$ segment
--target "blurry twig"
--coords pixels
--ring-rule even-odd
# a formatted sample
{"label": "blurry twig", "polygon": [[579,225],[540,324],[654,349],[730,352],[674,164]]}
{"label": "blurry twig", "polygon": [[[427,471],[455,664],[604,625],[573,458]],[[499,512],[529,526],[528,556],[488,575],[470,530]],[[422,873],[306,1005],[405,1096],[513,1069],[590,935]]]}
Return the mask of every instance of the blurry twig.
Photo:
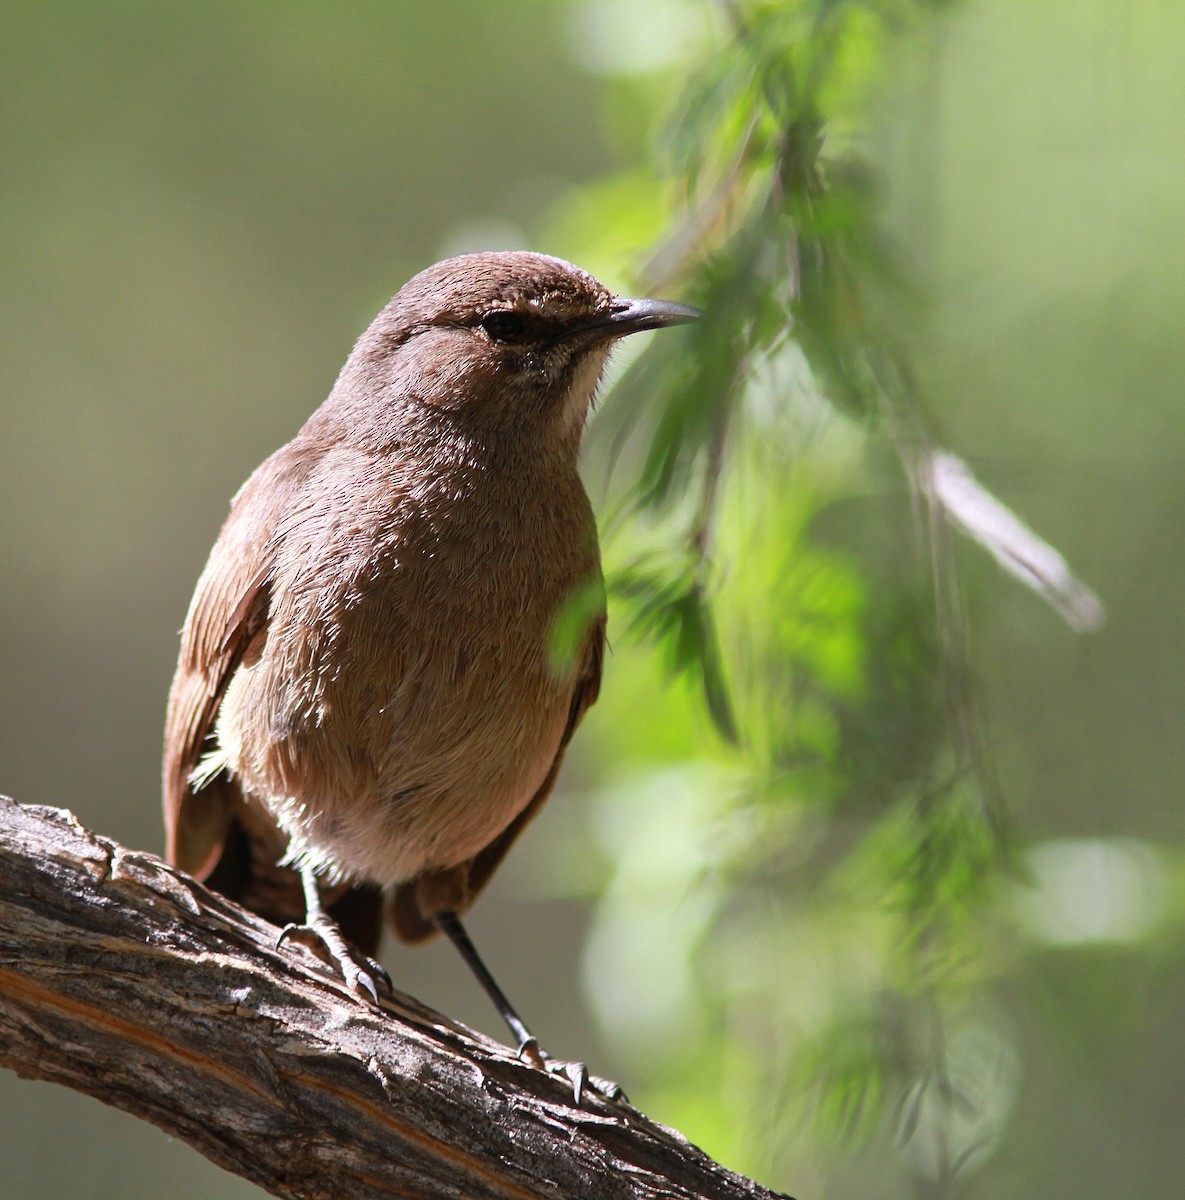
{"label": "blurry twig", "polygon": [[1006,572],[1014,576],[1050,604],[1077,633],[1097,632],[1106,618],[1102,602],[1092,590],[1073,575],[1063,556],[1024,524],[1007,506],[980,484],[963,461],[945,450],[931,450],[917,460],[918,482],[950,523],[984,547]]}

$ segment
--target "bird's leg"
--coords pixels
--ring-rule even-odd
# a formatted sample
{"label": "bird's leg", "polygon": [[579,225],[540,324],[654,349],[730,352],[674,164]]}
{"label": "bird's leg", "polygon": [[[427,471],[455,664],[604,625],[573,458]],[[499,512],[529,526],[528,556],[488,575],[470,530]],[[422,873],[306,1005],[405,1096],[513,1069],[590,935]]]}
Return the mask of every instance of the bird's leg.
{"label": "bird's leg", "polygon": [[435,922],[440,930],[445,933],[466,963],[519,1043],[519,1054],[534,1061],[534,1065],[542,1067],[545,1057],[538,1044],[485,965],[456,913],[451,910],[435,914]]}
{"label": "bird's leg", "polygon": [[589,1074],[585,1064],[556,1061],[542,1049],[485,965],[455,911],[447,910],[435,914],[433,919],[438,928],[449,938],[484,990],[518,1042],[518,1055],[539,1069],[563,1076],[572,1086],[575,1103],[580,1105],[585,1088],[607,1099],[624,1099],[624,1091],[615,1083]]}
{"label": "bird's leg", "polygon": [[319,946],[324,949],[350,989],[362,998],[377,1003],[379,985],[390,991],[393,983],[382,965],[362,954],[348,943],[336,921],[327,913],[322,903],[315,873],[311,867],[304,865],[299,868],[305,900],[306,916],[303,924],[291,923],[281,931],[276,943],[277,948],[290,938],[301,940],[315,949]]}

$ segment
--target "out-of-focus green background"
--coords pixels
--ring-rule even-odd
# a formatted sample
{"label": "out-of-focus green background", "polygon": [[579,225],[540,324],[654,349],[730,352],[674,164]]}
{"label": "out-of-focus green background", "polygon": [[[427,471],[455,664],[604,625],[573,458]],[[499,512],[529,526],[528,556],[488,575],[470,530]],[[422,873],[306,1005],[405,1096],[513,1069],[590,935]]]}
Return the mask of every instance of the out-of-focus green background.
{"label": "out-of-focus green background", "polygon": [[[597,233],[573,230],[580,186],[650,159],[653,115],[679,88],[678,50],[698,20],[696,3],[364,2],[334,7],[275,0],[183,6],[7,3],[0,18],[0,569],[0,790],[22,801],[70,806],[87,825],[137,848],[160,849],[157,770],[164,699],[188,596],[235,488],[323,399],[357,332],[410,273],[455,250],[525,246],[575,256]],[[1001,585],[972,554],[974,651],[990,709],[989,747],[1020,824],[1037,843],[1038,888],[1019,892],[1020,919],[1045,946],[1003,981],[1010,1049],[996,1058],[1001,1138],[970,1194],[1178,1197],[1185,1186],[1185,975],[1178,922],[1182,895],[1185,558],[1182,554],[1185,344],[1185,7],[1123,0],[981,0],[906,39],[862,136],[882,172],[887,221],[930,297],[918,313],[916,356],[945,438],[1105,596],[1110,620],[1100,635],[1078,640],[1026,593]],[[553,1052],[580,1056],[738,1168],[758,1171],[778,1154],[742,1150],[735,1097],[670,1097],[595,1020],[581,959],[586,907],[557,888],[554,864],[579,862],[591,829],[610,845],[654,835],[632,820],[615,757],[671,762],[688,742],[685,699],[660,690],[644,658],[622,647],[555,799],[474,912],[470,927],[497,973]],[[0,1076],[2,1195],[227,1197],[259,1194],[149,1127],[63,1090]],[[495,1018],[445,947],[387,953],[396,984],[450,1014],[499,1035]],[[878,1193],[877,1154],[829,1169],[825,1159],[765,1180],[804,1196]],[[661,897],[639,919],[658,929],[671,918]],[[610,796],[608,817],[586,798]]]}

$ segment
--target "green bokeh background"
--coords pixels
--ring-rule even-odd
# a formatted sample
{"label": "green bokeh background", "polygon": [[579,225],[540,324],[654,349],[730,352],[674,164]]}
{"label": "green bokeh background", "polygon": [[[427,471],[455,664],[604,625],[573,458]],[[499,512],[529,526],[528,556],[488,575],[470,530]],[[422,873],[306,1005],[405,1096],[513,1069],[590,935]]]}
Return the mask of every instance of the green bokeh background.
{"label": "green bokeh background", "polygon": [[[407,275],[448,252],[519,245],[596,259],[597,230],[579,229],[579,187],[649,160],[654,98],[677,94],[678,66],[645,78],[622,73],[662,55],[664,25],[697,6],[508,2],[159,4],[0,5],[0,569],[0,790],[22,801],[69,806],[90,826],[137,848],[160,849],[157,766],[164,700],[188,595],[235,488],[322,400],[357,333]],[[1165,0],[982,0],[905,39],[864,136],[883,172],[887,222],[930,297],[915,327],[917,361],[946,439],[1103,594],[1111,618],[1101,634],[1081,640],[972,552],[974,651],[991,714],[990,746],[1020,824],[1036,838],[1139,838],[1171,855],[1185,845],[1181,713],[1185,707],[1183,393],[1185,373],[1185,8]],[[1185,1182],[1185,983],[1179,937],[1155,944],[1066,950],[1035,958],[1005,982],[1024,1082],[1002,1142],[970,1194],[1179,1197]],[[621,646],[610,663],[602,700],[578,741],[562,788],[472,915],[473,935],[548,1046],[618,1078],[644,1103],[648,1079],[603,1035],[581,983],[586,908],[555,882],[595,853],[583,844],[601,818],[581,800],[630,764],[679,760],[701,738],[684,695],[661,688],[644,657]],[[69,1092],[0,1075],[0,1195],[228,1197],[260,1194],[149,1127]],[[396,984],[452,1015],[498,1035],[485,1002],[445,947],[386,953]],[[709,1097],[673,1098],[656,1089],[648,1106],[741,1169],[760,1169]],[[885,1194],[876,1155],[766,1181],[808,1195]],[[601,842],[658,837],[619,803]],[[668,921],[660,896],[645,921]]]}

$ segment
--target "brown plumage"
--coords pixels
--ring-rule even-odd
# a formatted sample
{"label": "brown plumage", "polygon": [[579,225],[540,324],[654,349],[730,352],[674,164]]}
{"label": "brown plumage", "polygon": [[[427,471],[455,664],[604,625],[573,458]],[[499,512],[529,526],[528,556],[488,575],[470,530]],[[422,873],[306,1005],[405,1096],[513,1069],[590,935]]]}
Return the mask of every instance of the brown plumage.
{"label": "brown plumage", "polygon": [[[385,307],[358,341],[328,398],[291,441],[263,463],[239,492],[198,584],[183,631],[165,732],[164,801],[169,859],[277,922],[313,919],[318,886],[349,939],[367,955],[376,948],[384,895],[397,933],[418,941],[470,904],[552,788],[566,745],[599,689],[604,636],[604,609],[594,517],[576,469],[581,435],[610,346],[623,334],[692,319],[694,310],[664,302],[619,300],[578,267],[527,252],[448,259],[414,277]],[[352,986],[369,987],[367,965],[330,947]],[[579,629],[577,638],[555,638],[556,618]],[[558,639],[576,653],[557,654]]]}

